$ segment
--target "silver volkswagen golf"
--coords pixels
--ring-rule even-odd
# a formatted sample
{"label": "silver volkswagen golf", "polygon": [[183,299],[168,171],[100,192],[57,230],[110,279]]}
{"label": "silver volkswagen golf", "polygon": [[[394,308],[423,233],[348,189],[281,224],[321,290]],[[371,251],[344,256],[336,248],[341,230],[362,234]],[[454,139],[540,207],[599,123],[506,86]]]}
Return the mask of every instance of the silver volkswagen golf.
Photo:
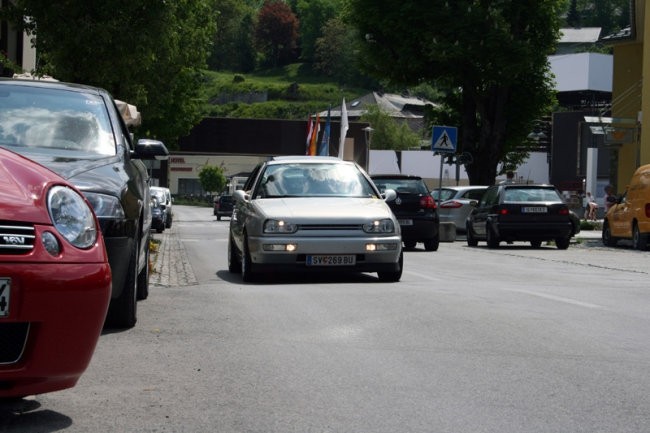
{"label": "silver volkswagen golf", "polygon": [[244,188],[234,193],[235,205],[230,225],[228,248],[229,272],[241,273],[244,281],[254,281],[256,276],[261,273],[327,270],[362,272],[377,272],[381,281],[397,282],[401,278],[403,261],[400,226],[386,202],[395,199],[396,195],[392,189],[381,194],[363,169],[354,163],[331,157],[297,156],[293,157],[277,157],[258,165],[251,174]]}

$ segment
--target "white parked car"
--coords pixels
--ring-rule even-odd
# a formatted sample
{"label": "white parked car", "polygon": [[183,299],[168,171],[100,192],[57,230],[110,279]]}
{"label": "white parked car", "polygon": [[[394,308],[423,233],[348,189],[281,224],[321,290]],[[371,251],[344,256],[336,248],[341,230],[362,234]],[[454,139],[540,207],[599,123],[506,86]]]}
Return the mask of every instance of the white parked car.
{"label": "white parked car", "polygon": [[165,228],[171,228],[173,216],[172,211],[172,206],[173,200],[169,188],[154,186],[150,187],[152,197],[155,197],[158,201],[159,205],[164,207],[166,213]]}
{"label": "white parked car", "polygon": [[395,282],[401,278],[403,260],[400,226],[386,202],[396,198],[395,190],[388,190],[382,195],[364,170],[355,163],[332,157],[298,156],[294,157],[278,157],[260,164],[254,170],[243,189],[234,192],[235,203],[230,225],[228,248],[229,272],[241,273],[244,281],[253,281],[258,274],[265,272],[305,272],[335,268],[337,272],[377,272],[380,280]]}
{"label": "white parked car", "polygon": [[466,229],[466,219],[474,208],[471,204],[472,200],[478,202],[489,186],[483,186],[474,185],[470,186],[451,186],[433,189],[431,194],[438,204],[438,211],[440,223],[454,222],[457,232],[465,233]]}

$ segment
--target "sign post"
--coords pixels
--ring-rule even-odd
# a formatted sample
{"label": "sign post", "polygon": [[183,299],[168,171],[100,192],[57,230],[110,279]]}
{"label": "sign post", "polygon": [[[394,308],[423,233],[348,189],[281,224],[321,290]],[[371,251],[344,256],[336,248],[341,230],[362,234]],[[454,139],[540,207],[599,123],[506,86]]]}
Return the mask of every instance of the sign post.
{"label": "sign post", "polygon": [[444,154],[453,154],[456,152],[457,142],[457,128],[448,126],[433,126],[432,137],[432,150],[434,154],[440,154],[440,167],[438,201],[438,206],[441,202],[443,169],[443,160]]}

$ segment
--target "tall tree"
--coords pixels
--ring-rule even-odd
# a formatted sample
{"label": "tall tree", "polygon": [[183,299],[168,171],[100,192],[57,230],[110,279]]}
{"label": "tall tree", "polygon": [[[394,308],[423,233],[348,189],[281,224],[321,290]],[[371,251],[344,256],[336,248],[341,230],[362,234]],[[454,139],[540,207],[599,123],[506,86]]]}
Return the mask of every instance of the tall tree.
{"label": "tall tree", "polygon": [[173,145],[179,135],[185,135],[200,117],[201,113],[197,98],[200,87],[200,71],[204,66],[215,29],[213,14],[215,0],[180,0],[171,2],[163,0],[14,0],[13,5],[5,1],[4,12],[12,12],[17,25],[32,34],[39,58],[38,70],[52,75],[59,80],[76,82],[104,87],[116,97],[137,105],[143,115],[143,129]]}
{"label": "tall tree", "polygon": [[317,43],[318,38],[323,37],[323,26],[331,19],[336,17],[341,7],[341,0],[297,0],[296,9],[296,13],[300,23],[300,58],[304,61],[310,63],[314,61],[315,48]]}
{"label": "tall tree", "polygon": [[299,24],[296,16],[293,12],[288,4],[281,0],[266,0],[259,12],[255,32],[255,41],[258,48],[266,57],[268,65],[274,67],[295,60],[296,54]]}
{"label": "tall tree", "polygon": [[548,111],[554,98],[554,87],[547,56],[552,53],[559,35],[559,12],[564,0],[513,0],[491,1],[463,0],[433,0],[426,2],[415,0],[350,0],[348,18],[357,28],[362,38],[360,46],[363,66],[372,74],[396,84],[412,85],[424,82],[432,82],[450,90],[447,102],[460,115],[458,151],[470,152],[474,162],[466,167],[471,184],[492,184],[499,170],[507,161],[507,155],[525,143],[536,119]]}
{"label": "tall tree", "polygon": [[239,0],[219,0],[216,15],[217,30],[215,36],[212,50],[208,62],[208,68],[215,70],[227,70],[239,72],[250,72],[255,67],[255,52],[253,44],[253,16],[258,13],[254,8]]}

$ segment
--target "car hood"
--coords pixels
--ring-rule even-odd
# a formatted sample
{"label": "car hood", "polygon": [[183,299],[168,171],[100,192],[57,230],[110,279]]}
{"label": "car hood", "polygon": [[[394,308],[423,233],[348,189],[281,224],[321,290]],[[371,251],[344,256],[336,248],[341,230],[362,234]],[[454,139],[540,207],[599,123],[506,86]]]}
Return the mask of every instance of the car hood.
{"label": "car hood", "polygon": [[393,218],[392,211],[382,199],[372,198],[328,197],[292,197],[287,198],[259,199],[255,201],[262,214],[268,218],[286,219],[290,217],[293,222],[333,220],[340,222],[364,222],[370,219],[385,218]]}
{"label": "car hood", "polygon": [[64,182],[59,180],[55,174],[45,168],[11,152],[0,149],[0,189],[0,220],[9,220],[45,224],[52,224],[45,202],[47,192],[52,185]]}
{"label": "car hood", "polygon": [[70,158],[58,155],[58,156],[36,153],[25,155],[53,171],[73,184],[82,191],[91,191],[115,195],[119,196],[124,186],[128,181],[129,175],[125,173],[119,162],[119,158],[114,156],[99,158]]}

